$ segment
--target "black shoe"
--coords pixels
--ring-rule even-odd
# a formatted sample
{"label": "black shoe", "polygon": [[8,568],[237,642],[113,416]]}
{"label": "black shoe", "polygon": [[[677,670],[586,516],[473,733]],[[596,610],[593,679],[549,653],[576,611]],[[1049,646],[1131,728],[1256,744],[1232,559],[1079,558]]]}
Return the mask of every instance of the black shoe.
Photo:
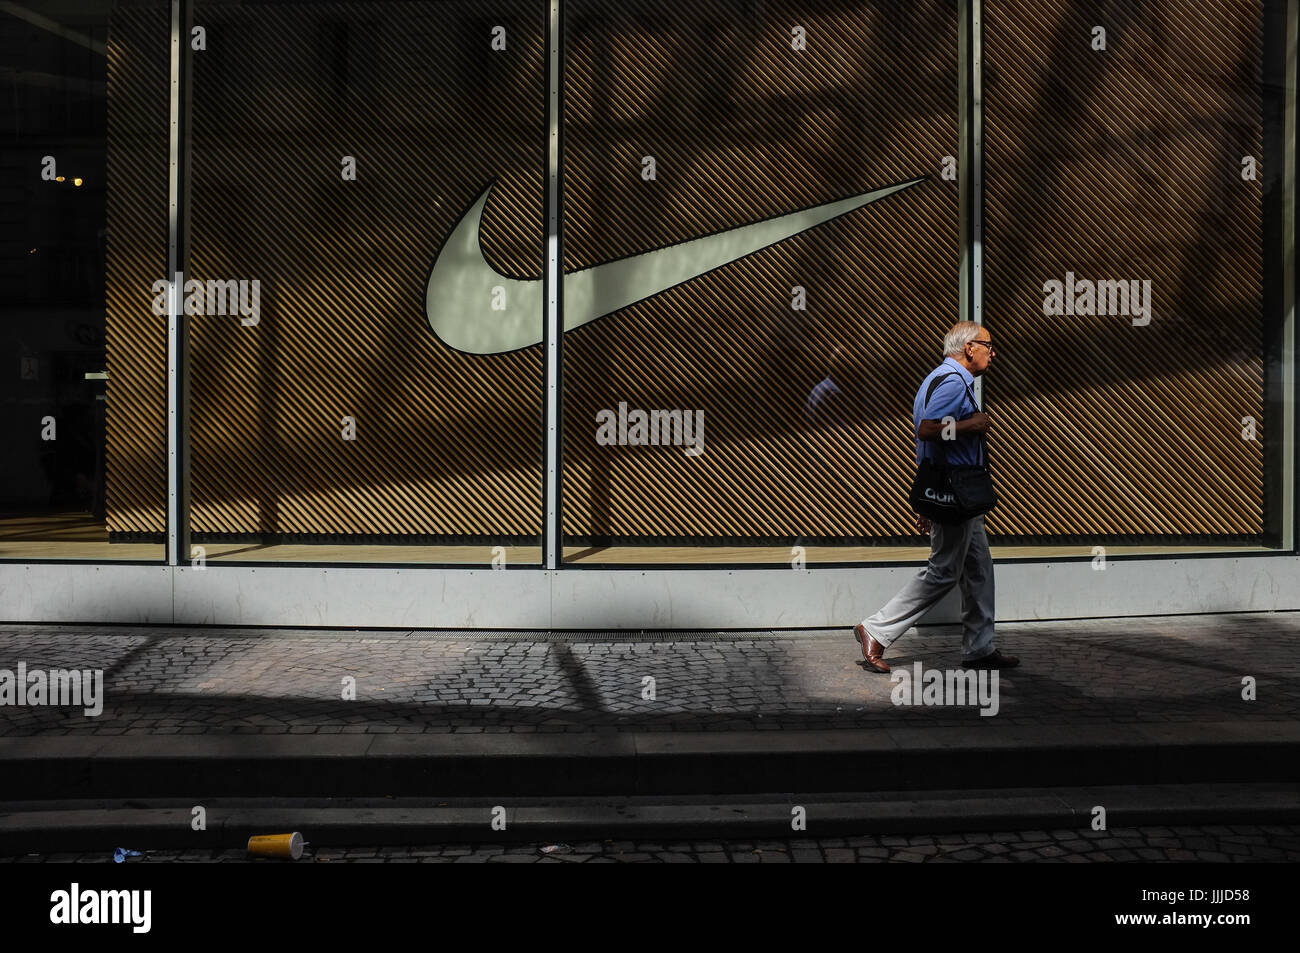
{"label": "black shoe", "polygon": [[975,670],[985,670],[1011,668],[1018,666],[1019,662],[1018,657],[1004,654],[995,650],[990,654],[975,660],[963,663],[963,668]]}

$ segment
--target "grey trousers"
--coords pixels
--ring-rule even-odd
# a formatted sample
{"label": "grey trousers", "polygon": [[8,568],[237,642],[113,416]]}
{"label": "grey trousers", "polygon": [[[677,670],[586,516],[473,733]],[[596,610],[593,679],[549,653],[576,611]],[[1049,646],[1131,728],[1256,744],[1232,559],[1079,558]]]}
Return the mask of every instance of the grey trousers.
{"label": "grey trousers", "polygon": [[994,575],[983,516],[979,516],[956,526],[932,522],[929,564],[880,610],[863,621],[864,628],[877,641],[886,647],[919,621],[956,585],[960,585],[962,594],[963,662],[972,662],[994,651]]}

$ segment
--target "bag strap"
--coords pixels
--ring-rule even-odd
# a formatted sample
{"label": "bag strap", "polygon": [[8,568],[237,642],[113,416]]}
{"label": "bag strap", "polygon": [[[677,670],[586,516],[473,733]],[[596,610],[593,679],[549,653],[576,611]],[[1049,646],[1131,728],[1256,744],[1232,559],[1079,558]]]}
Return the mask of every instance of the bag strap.
{"label": "bag strap", "polygon": [[926,394],[925,402],[923,406],[923,410],[928,406],[928,402],[931,398],[934,391],[941,382],[950,377],[961,375],[957,372],[949,372],[932,380]]}
{"label": "bag strap", "polygon": [[[928,403],[937,387],[943,380],[954,376],[961,377],[960,372],[949,372],[933,379],[928,387],[922,410],[923,414],[928,407]],[[969,385],[963,379],[963,385],[976,412],[982,412]],[[983,465],[987,465],[987,449],[985,436],[981,433],[980,440],[981,457]],[[946,466],[947,460],[945,441],[941,440],[938,443],[938,451],[941,463]]]}

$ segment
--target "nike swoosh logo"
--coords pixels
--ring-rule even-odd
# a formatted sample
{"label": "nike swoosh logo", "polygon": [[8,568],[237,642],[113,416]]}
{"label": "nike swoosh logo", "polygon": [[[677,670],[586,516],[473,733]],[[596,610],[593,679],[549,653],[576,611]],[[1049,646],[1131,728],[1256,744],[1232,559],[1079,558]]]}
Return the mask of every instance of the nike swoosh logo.
{"label": "nike swoosh logo", "polygon": [[[655,295],[926,180],[923,176],[873,191],[565,274],[563,280],[563,328],[567,332]],[[493,188],[491,184],[459,221],[436,258],[427,283],[426,310],[430,326],[440,340],[458,351],[476,354],[497,354],[532,346],[542,341],[543,283],[541,279],[522,280],[501,275],[484,259],[480,243],[481,216]],[[498,287],[504,292],[504,309],[495,310],[492,302],[502,300]]]}

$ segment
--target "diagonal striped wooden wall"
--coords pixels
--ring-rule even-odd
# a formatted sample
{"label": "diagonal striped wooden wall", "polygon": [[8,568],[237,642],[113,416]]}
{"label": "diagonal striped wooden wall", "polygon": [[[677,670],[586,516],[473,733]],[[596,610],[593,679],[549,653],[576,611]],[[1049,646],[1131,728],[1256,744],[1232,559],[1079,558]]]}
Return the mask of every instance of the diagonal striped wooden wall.
{"label": "diagonal striped wooden wall", "polygon": [[106,520],[111,539],[131,534],[162,534],[165,530],[167,483],[167,394],[166,389],[167,319],[153,313],[152,285],[166,276],[168,243],[169,81],[170,3],[161,2],[148,6],[117,7],[111,12],[107,46],[108,74],[107,173],[106,350],[109,378],[106,387]]}
{"label": "diagonal striped wooden wall", "polygon": [[[195,56],[191,272],[197,277],[260,279],[262,315],[256,328],[211,315],[194,322],[194,529],[198,532],[385,534],[536,534],[540,533],[542,366],[539,348],[486,360],[446,349],[431,333],[425,315],[425,280],[444,237],[487,182],[498,181],[487,219],[485,252],[507,273],[541,275],[544,145],[543,4],[510,0],[486,12],[476,3],[301,4],[251,8],[199,3],[195,21],[207,23],[211,56]],[[507,50],[491,50],[491,27],[506,27]],[[356,181],[342,178],[342,157],[356,157]],[[344,416],[356,420],[356,440],[342,440]]]}
{"label": "diagonal striped wooden wall", "polygon": [[[947,0],[669,3],[565,2],[564,265],[571,272],[923,175],[923,183],[565,335],[563,372],[564,530],[574,540],[886,539],[909,535],[910,401],[957,312],[958,184],[942,174],[957,149],[957,6]],[[411,3],[196,6],[210,48],[195,56],[192,277],[261,280],[261,321],[250,329],[231,316],[194,317],[194,527],[198,533],[410,537],[536,537],[541,527],[542,348],[484,357],[453,352],[433,336],[424,317],[425,278],[446,234],[489,181],[498,180],[481,235],[487,260],[514,278],[542,275],[544,158],[543,3]],[[1002,349],[986,382],[1003,505],[989,529],[1013,537],[1258,536],[1262,464],[1259,444],[1240,440],[1240,417],[1262,421],[1260,187],[1239,179],[1241,155],[1260,152],[1260,20],[1257,5],[1104,3],[1111,50],[1089,49],[1092,19],[1064,1],[986,0],[986,322]],[[162,532],[159,373],[136,391],[110,390],[110,528],[118,532]],[[1157,310],[1146,328],[1116,317],[1045,318],[1042,283],[1070,270],[1085,278],[1153,278]],[[150,378],[157,360],[142,263],[110,262],[110,368],[114,381]],[[156,171],[124,154],[127,131],[166,105],[143,87],[111,107],[110,148],[130,198],[110,196],[110,233],[145,235]],[[622,402],[634,408],[704,410],[706,452],[597,444],[595,415]],[[809,425],[803,404],[836,350],[844,394],[841,425]],[[123,27],[113,42],[149,44],[158,38]],[[341,156],[358,157],[358,181],[340,179]],[[492,26],[505,25],[508,51],[489,50]],[[343,415],[357,418],[357,441],[338,439]],[[121,83],[132,75],[120,54],[110,62]],[[792,287],[806,289],[806,310],[791,309]],[[655,158],[656,179],[642,178],[644,156]]]}
{"label": "diagonal striped wooden wall", "polygon": [[[911,398],[921,377],[939,361],[941,335],[958,316],[958,182],[943,178],[944,158],[957,155],[957,6],[948,2],[699,4],[686,10],[668,0],[613,4],[582,0],[567,5],[565,111],[565,267],[582,268],[922,176],[927,181],[565,336],[565,529],[581,537],[875,537],[901,534],[912,453],[908,441]],[[602,446],[595,441],[595,414],[624,401],[630,408],[704,410],[706,451],[692,458],[676,447]],[[837,346],[847,349],[843,427],[809,425],[803,408]],[[640,174],[646,154],[656,159],[656,180],[648,183]],[[806,310],[793,309],[791,288],[806,289]],[[803,28],[804,49],[794,49],[794,27]]]}
{"label": "diagonal striped wooden wall", "polygon": [[[999,423],[992,451],[1001,463],[1006,500],[989,526],[1008,534],[1259,535],[1262,527],[1262,440],[1243,440],[1243,417],[1254,418],[1262,435],[1262,176],[1243,180],[1243,156],[1261,157],[1261,3],[1200,4],[1191,0],[1081,4],[1059,0],[991,0],[985,4],[986,252],[985,314],[993,339],[1005,345],[987,393]],[[1126,316],[1044,316],[1042,284],[1070,273],[1089,279],[1151,279],[1154,305],[1149,325],[1137,326]],[[1092,48],[1096,26],[1105,28],[1106,50]]]}

